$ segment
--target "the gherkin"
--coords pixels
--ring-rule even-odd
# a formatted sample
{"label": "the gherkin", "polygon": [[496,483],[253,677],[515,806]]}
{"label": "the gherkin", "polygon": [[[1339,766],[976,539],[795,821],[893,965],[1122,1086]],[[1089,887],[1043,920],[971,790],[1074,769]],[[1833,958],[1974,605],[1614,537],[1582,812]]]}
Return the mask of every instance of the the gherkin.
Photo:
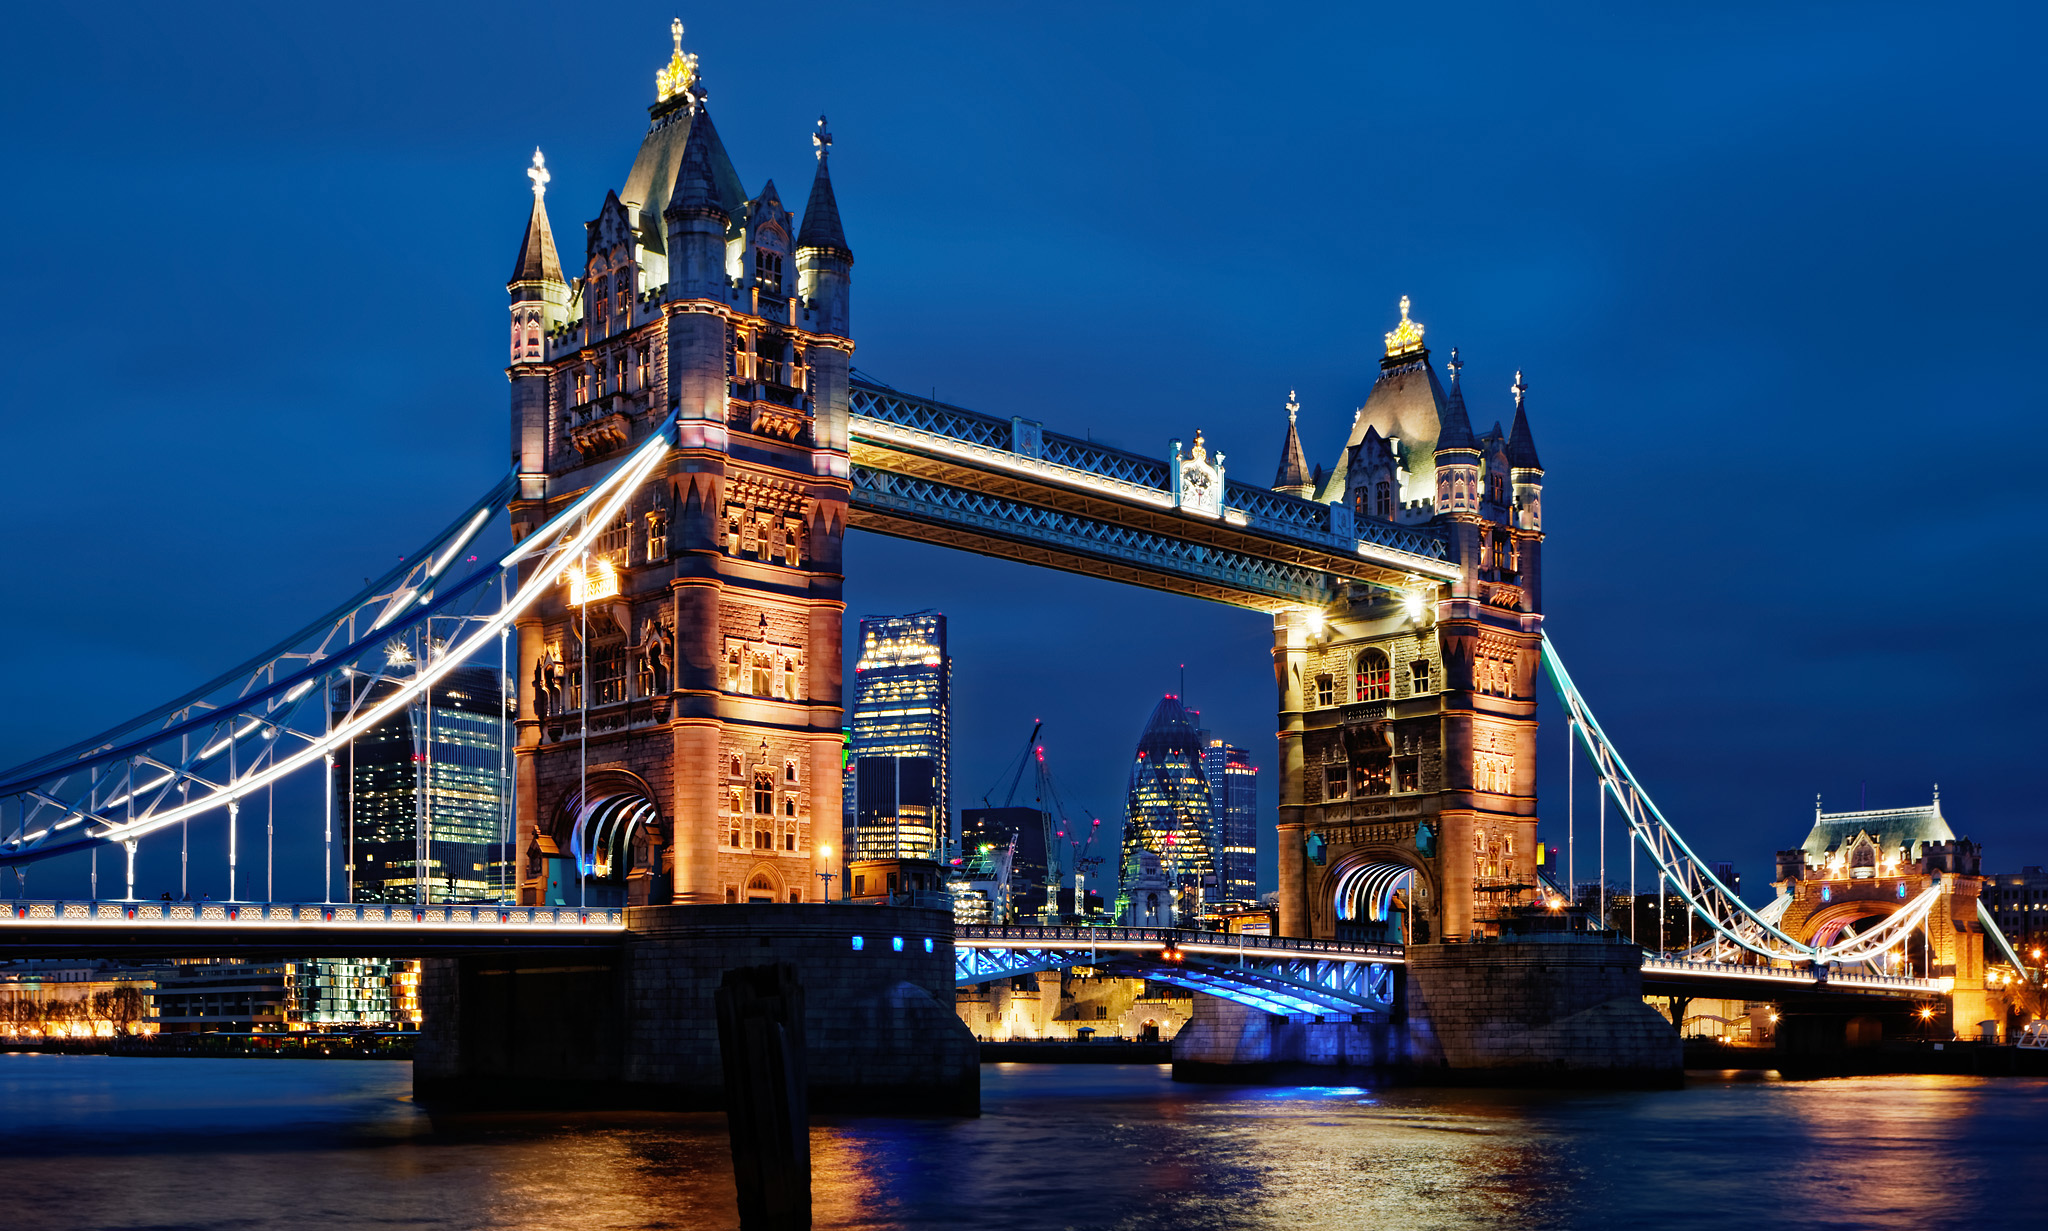
{"label": "the gherkin", "polygon": [[1118,916],[1128,922],[1193,925],[1215,895],[1216,837],[1204,760],[1205,734],[1177,696],[1167,695],[1158,703],[1140,737],[1131,773],[1123,841]]}

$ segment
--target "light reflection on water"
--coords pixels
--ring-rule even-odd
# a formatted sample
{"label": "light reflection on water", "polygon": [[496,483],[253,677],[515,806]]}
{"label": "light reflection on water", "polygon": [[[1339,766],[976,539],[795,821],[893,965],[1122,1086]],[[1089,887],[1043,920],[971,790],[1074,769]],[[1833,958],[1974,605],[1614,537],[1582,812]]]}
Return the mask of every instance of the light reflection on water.
{"label": "light reflection on water", "polygon": [[[981,1119],[824,1119],[814,1127],[815,1222],[819,1228],[1205,1230],[1215,1228],[1717,1227],[1776,1224],[1868,1228],[1995,1222],[2048,1203],[2048,1082],[1910,1076],[1803,1083],[1698,1079],[1683,1092],[1585,1093],[1299,1087],[1276,1089],[1174,1085],[1161,1067],[986,1066]],[[730,1168],[719,1115],[553,1114],[429,1117],[410,1104],[408,1065],[382,1062],[134,1059],[0,1055],[0,1225],[16,1231],[50,1228],[693,1228],[733,1226]]]}

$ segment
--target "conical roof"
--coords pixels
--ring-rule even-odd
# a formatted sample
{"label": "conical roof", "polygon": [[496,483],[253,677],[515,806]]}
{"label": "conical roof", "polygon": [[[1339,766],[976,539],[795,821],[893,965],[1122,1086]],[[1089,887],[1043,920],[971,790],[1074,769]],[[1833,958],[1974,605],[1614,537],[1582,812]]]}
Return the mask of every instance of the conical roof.
{"label": "conical roof", "polygon": [[1296,418],[1299,407],[1291,392],[1288,406],[1288,424],[1281,458],[1273,485],[1275,491],[1306,496],[1313,491],[1313,480],[1299,435]]}
{"label": "conical roof", "polygon": [[1450,365],[1451,379],[1434,451],[1440,455],[1448,451],[1478,452],[1478,442],[1471,427],[1458,374],[1461,365],[1455,347]]}
{"label": "conical roof", "polygon": [[665,226],[661,224],[689,137],[701,125],[708,159],[721,207],[730,218],[745,204],[746,196],[739,178],[709,116],[707,107],[701,102],[659,110],[639,150],[619,196],[622,201],[638,205],[640,241],[653,251],[665,251]]}
{"label": "conical roof", "polygon": [[820,145],[818,165],[803,215],[796,243],[798,249],[812,248],[837,252],[851,258],[852,254],[845,238],[833,188],[829,175],[827,151],[830,134],[824,134]]}
{"label": "conical roof", "polygon": [[1519,396],[1507,447],[1507,459],[1510,467],[1520,469],[1541,470],[1542,468],[1528,423],[1525,409]]}
{"label": "conical roof", "polygon": [[542,192],[536,190],[528,224],[508,283],[543,281],[566,282],[550,227]]}

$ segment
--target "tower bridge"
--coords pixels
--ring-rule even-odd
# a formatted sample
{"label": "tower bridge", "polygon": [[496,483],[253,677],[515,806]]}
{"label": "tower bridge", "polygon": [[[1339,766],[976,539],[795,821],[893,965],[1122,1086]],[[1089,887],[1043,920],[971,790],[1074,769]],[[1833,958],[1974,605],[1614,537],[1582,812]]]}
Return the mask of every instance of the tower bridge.
{"label": "tower bridge", "polygon": [[[771,180],[750,196],[714,125],[702,74],[678,27],[635,162],[588,223],[580,264],[564,265],[545,202],[549,177],[539,150],[528,173],[533,199],[509,280],[510,473],[382,578],[274,646],[177,700],[0,776],[0,864],[102,849],[123,860],[128,903],[141,842],[189,839],[193,820],[225,828],[231,899],[240,891],[242,813],[294,774],[327,781],[318,828],[332,874],[337,764],[355,739],[417,703],[466,662],[492,664],[515,696],[500,805],[513,856],[506,895],[477,935],[542,937],[536,914],[624,915],[627,937],[689,934],[722,953],[745,926],[823,946],[823,922],[796,925],[755,909],[798,902],[849,928],[870,926],[829,899],[841,799],[843,537],[849,527],[1224,603],[1270,616],[1279,738],[1279,935],[1272,940],[958,933],[951,953],[963,977],[1081,963],[1144,971],[1258,1011],[1391,1013],[1401,977],[1422,979],[1442,1023],[1456,1017],[1455,967],[1501,953],[1525,983],[1577,978],[1588,990],[1580,1032],[1636,1031],[1627,1047],[1663,1046],[1624,1006],[1642,978],[1638,949],[1604,938],[1547,967],[1497,938],[1502,909],[1543,895],[1536,817],[1537,695],[1546,672],[1631,841],[1709,938],[1702,951],[1648,968],[1655,980],[1780,985],[1878,961],[1953,901],[1955,877],[1917,889],[1894,924],[1793,935],[1780,914],[1752,909],[1695,856],[1606,738],[1543,630],[1543,473],[1521,374],[1483,431],[1487,397],[1466,390],[1458,350],[1437,362],[1404,296],[1371,384],[1331,465],[1311,467],[1290,405],[1273,483],[1246,483],[1199,425],[1150,456],[907,394],[852,371],[851,250],[831,179],[832,136],[822,116],[811,138],[817,162],[801,215],[788,211]],[[1982,927],[1950,909],[1952,945],[1911,979],[1879,968],[1825,980],[1828,993],[1982,995]],[[102,900],[86,920],[59,912],[0,921],[0,935],[66,935],[101,924]],[[948,986],[942,965],[914,970],[926,1001],[891,1002],[889,1021],[916,1021]],[[108,920],[116,937],[207,923],[137,915]],[[485,553],[482,535],[502,515],[512,546]],[[323,912],[354,905],[330,882],[318,908]]]}

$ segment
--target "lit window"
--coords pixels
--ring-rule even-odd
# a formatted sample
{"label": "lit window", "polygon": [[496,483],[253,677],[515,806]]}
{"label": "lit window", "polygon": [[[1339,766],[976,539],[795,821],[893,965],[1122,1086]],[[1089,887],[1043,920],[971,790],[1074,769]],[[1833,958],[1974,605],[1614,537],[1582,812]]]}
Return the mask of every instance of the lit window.
{"label": "lit window", "polygon": [[784,765],[784,781],[790,783],[798,782],[798,771],[796,759],[787,759]]}
{"label": "lit window", "polygon": [[1387,700],[1391,695],[1391,673],[1389,658],[1382,650],[1368,649],[1358,655],[1355,694],[1359,701]]}
{"label": "lit window", "polygon": [[[785,794],[783,802],[783,816],[793,819],[797,814],[797,797],[793,794]],[[794,849],[792,844],[791,849]]]}
{"label": "lit window", "polygon": [[744,776],[743,764],[741,758],[736,754],[730,756],[728,762],[728,773],[730,777],[738,778]]}
{"label": "lit window", "polygon": [[1347,773],[1344,766],[1329,766],[1326,770],[1326,799],[1340,799],[1345,797]]}
{"label": "lit window", "polygon": [[781,255],[764,247],[756,249],[755,272],[756,282],[765,289],[779,291],[782,283],[783,263]]}

